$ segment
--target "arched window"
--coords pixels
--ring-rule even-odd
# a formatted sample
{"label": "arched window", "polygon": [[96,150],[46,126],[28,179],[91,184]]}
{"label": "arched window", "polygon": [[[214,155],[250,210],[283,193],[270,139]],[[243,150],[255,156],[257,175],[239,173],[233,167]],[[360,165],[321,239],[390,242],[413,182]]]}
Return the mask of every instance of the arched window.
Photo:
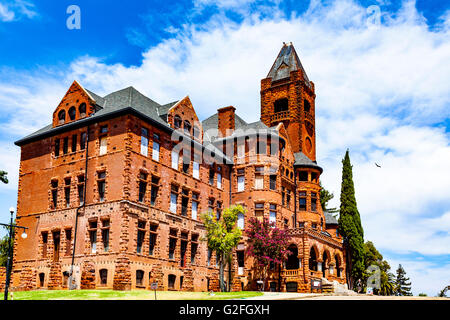
{"label": "arched window", "polygon": [[58,113],[58,124],[64,124],[65,122],[65,112],[66,111],[62,110]]}
{"label": "arched window", "polygon": [[83,103],[79,106],[79,113],[80,117],[85,117],[86,115],[86,105],[87,104]]}
{"label": "arched window", "polygon": [[75,107],[71,107],[68,112],[68,113],[70,120],[75,120],[76,115],[76,111]]}
{"label": "arched window", "polygon": [[184,123],[184,130],[186,134],[190,135],[191,133],[191,129],[192,127],[189,121],[185,120]]}
{"label": "arched window", "polygon": [[308,100],[304,99],[304,111],[306,112],[310,112],[311,106]]}
{"label": "arched window", "polygon": [[176,129],[181,127],[182,121],[183,120],[179,117],[181,116],[175,115],[174,120],[174,126]]}
{"label": "arched window", "polygon": [[297,269],[299,268],[298,249],[296,245],[292,244],[288,247],[288,250],[292,253],[288,255],[288,258],[286,264],[286,269],[288,270]]}
{"label": "arched window", "polygon": [[239,212],[238,217],[237,224],[238,228],[243,229],[244,229],[244,214],[240,213]]}
{"label": "arched window", "polygon": [[287,98],[283,98],[275,101],[274,106],[274,112],[276,113],[286,111],[288,110],[288,100]]}
{"label": "arched window", "polygon": [[312,271],[317,271],[317,259],[316,252],[314,248],[315,247],[311,247],[309,261],[309,269]]}

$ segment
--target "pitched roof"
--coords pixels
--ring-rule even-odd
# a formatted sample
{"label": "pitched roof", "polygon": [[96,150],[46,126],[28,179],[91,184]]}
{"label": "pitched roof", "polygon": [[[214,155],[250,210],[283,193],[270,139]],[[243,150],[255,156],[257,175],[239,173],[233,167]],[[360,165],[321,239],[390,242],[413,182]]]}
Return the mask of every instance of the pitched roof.
{"label": "pitched roof", "polygon": [[324,211],[325,221],[326,219],[326,224],[337,225],[338,223],[338,221],[335,216],[334,217],[331,213]]}
{"label": "pitched roof", "polygon": [[305,167],[319,169],[321,173],[324,170],[319,166],[318,166],[316,162],[310,159],[302,152],[296,152],[298,153],[294,153],[295,163],[294,161],[294,166]]}
{"label": "pitched roof", "polygon": [[283,42],[283,46],[280,51],[274,63],[267,76],[267,78],[271,78],[273,82],[274,81],[283,79],[289,77],[291,71],[301,70],[303,74],[305,81],[309,87],[311,86],[310,82],[292,43],[287,44]]}
{"label": "pitched roof", "polygon": [[[203,138],[207,140],[208,141],[213,141],[217,139],[218,135],[218,131],[216,132],[217,134],[216,135],[212,129],[218,130],[218,113],[213,114],[213,115],[202,121],[203,132],[205,133],[206,131],[206,137]],[[235,129],[242,128],[244,127],[249,124],[241,118],[236,114],[235,115]]]}

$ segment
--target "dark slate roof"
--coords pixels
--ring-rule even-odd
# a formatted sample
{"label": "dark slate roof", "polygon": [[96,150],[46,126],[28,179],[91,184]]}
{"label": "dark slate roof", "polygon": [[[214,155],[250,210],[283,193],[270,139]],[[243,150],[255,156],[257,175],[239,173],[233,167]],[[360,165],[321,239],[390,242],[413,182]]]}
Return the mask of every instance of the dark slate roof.
{"label": "dark slate roof", "polygon": [[[207,133],[204,139],[208,141],[213,141],[217,138],[217,134],[212,134],[212,131],[208,132],[209,130],[214,129],[218,130],[218,113],[214,114],[208,118],[202,121],[202,125],[203,131]],[[235,115],[235,129],[242,128],[248,125],[248,123],[246,122],[236,114]]]}
{"label": "dark slate roof", "polygon": [[271,78],[273,82],[274,81],[283,79],[289,77],[291,71],[302,70],[305,80],[308,86],[311,86],[309,80],[305,71],[298,56],[292,43],[286,44],[284,42],[283,46],[267,76],[267,78]]}
{"label": "dark slate roof", "polygon": [[175,101],[161,106],[157,108],[158,113],[161,119],[167,122],[167,116],[168,112],[175,104],[179,102],[180,101]]}
{"label": "dark slate roof", "polygon": [[326,222],[326,224],[337,225],[338,225],[338,221],[335,216],[332,215],[332,214],[325,211],[324,214]]}
{"label": "dark slate roof", "polygon": [[103,98],[91,91],[86,89],[84,89],[95,101],[97,105],[100,105],[98,106],[103,107],[104,103],[105,103],[105,99]]}
{"label": "dark slate roof", "polygon": [[295,160],[294,165],[295,166],[304,167],[315,168],[321,171],[320,172],[324,171],[323,170],[320,166],[318,166],[316,162],[308,158],[305,154],[301,152],[294,153]]}

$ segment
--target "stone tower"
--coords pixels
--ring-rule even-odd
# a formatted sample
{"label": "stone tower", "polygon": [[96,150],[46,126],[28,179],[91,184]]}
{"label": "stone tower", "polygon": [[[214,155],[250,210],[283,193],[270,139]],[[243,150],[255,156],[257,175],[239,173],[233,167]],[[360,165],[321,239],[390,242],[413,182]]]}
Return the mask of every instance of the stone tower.
{"label": "stone tower", "polygon": [[314,83],[309,80],[292,43],[287,44],[285,42],[266,78],[261,80],[261,121],[268,126],[273,127],[282,121],[287,130],[294,153],[298,152],[302,152],[313,161],[316,161],[315,125],[315,94]]}

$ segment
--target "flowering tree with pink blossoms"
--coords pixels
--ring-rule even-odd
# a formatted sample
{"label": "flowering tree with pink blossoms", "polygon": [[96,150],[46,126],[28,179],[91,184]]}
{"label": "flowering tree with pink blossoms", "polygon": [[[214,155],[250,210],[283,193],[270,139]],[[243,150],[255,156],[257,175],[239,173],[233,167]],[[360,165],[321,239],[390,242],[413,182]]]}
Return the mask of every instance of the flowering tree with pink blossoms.
{"label": "flowering tree with pink blossoms", "polygon": [[268,270],[271,262],[275,265],[281,265],[291,253],[287,248],[290,240],[290,236],[287,231],[276,227],[274,223],[270,223],[268,219],[264,218],[262,222],[255,217],[251,217],[248,222],[248,226],[245,231],[249,241],[246,253],[254,258],[263,280],[262,290],[264,291],[265,282],[267,277]]}

